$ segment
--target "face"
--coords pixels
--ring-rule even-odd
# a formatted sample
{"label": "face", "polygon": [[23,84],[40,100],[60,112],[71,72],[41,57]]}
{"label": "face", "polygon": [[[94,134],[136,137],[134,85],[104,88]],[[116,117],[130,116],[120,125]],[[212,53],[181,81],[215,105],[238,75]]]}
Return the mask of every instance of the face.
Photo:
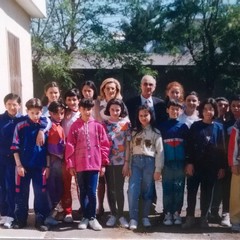
{"label": "face", "polygon": [[115,83],[107,83],[104,88],[103,91],[107,102],[108,101],[111,99],[115,98],[117,92],[116,85]]}
{"label": "face", "polygon": [[83,89],[82,90],[82,94],[84,97],[84,98],[88,99],[92,99],[94,94],[94,90],[87,85],[84,85]]}
{"label": "face", "polygon": [[50,89],[49,87],[45,93],[46,97],[48,98],[48,102],[50,103],[54,101],[57,101],[58,100],[60,96],[60,92],[58,87],[50,87]]}
{"label": "face", "polygon": [[7,100],[6,105],[5,103],[5,107],[9,115],[15,117],[17,113],[18,113],[20,109],[20,104],[16,101],[18,100]]}
{"label": "face", "polygon": [[39,120],[42,114],[42,110],[41,110],[38,108],[32,108],[28,110],[27,111],[28,117],[30,118],[32,122],[36,123],[40,121]]}
{"label": "face", "polygon": [[58,108],[58,111],[56,113],[52,112],[49,112],[49,113],[51,117],[55,122],[59,123],[63,120],[65,112],[66,111],[62,108]]}
{"label": "face", "polygon": [[151,117],[150,113],[146,110],[140,110],[138,115],[139,119],[140,122],[143,127],[147,127],[145,126],[149,125],[151,118]]}
{"label": "face", "polygon": [[92,108],[86,108],[80,107],[79,110],[81,114],[81,118],[85,121],[88,121],[90,118],[92,114]]}
{"label": "face", "polygon": [[180,99],[181,95],[181,92],[179,87],[175,86],[171,87],[173,88],[170,88],[167,94],[170,100],[176,100]]}
{"label": "face", "polygon": [[217,102],[218,112],[219,116],[223,116],[227,113],[225,112],[228,112],[229,108],[229,103],[227,101],[221,100]]}
{"label": "face", "polygon": [[190,95],[186,97],[185,104],[186,104],[186,108],[190,110],[196,110],[196,109],[199,105],[199,101],[197,97],[198,96],[192,95]]}
{"label": "face", "polygon": [[77,96],[68,96],[70,97],[66,97],[65,103],[68,107],[70,109],[75,112],[77,112],[79,109],[78,105],[79,103],[79,98],[78,100]]}
{"label": "face", "polygon": [[156,83],[154,79],[152,78],[148,78],[148,77],[144,79],[141,84],[141,93],[144,98],[150,98],[148,97],[152,96],[153,92],[154,92],[156,87]]}
{"label": "face", "polygon": [[240,100],[236,100],[238,101],[232,101],[230,107],[230,109],[233,114],[235,118],[235,119],[239,119],[240,117]]}
{"label": "face", "polygon": [[213,106],[210,104],[205,104],[203,110],[203,120],[206,122],[211,122],[214,116],[215,112]]}
{"label": "face", "polygon": [[176,106],[170,106],[167,110],[168,115],[169,113],[169,118],[172,119],[177,119],[181,113],[182,111],[182,109],[180,107]]}
{"label": "face", "polygon": [[115,121],[119,120],[119,117],[121,113],[121,107],[119,105],[113,104],[112,104],[109,109],[111,119],[113,120],[117,120]]}

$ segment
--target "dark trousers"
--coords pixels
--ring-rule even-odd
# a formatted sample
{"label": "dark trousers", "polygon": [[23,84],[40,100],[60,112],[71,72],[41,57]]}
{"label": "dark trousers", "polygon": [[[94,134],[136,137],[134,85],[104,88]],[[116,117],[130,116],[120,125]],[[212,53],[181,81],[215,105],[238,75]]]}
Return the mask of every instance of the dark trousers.
{"label": "dark trousers", "polygon": [[217,177],[217,173],[215,170],[207,169],[195,169],[195,172],[193,176],[188,177],[187,182],[187,205],[188,203],[187,212],[187,216],[194,216],[196,203],[196,198],[199,186],[200,184],[200,202],[201,216],[203,217],[207,217],[211,207],[213,197],[214,185],[216,181]]}
{"label": "dark trousers", "polygon": [[16,220],[20,223],[26,224],[28,215],[29,205],[28,207],[29,196],[30,183],[32,179],[32,181],[34,196],[34,207],[36,222],[36,224],[42,224],[44,220],[49,214],[50,210],[46,188],[46,177],[43,173],[44,169],[38,168],[25,168],[26,172],[24,177],[16,176],[16,203],[15,214]]}
{"label": "dark trousers", "polygon": [[[0,163],[0,214],[3,216],[8,216],[14,218],[15,200],[15,165],[13,164],[8,164]],[[6,158],[6,161],[10,160]]]}
{"label": "dark trousers", "polygon": [[118,215],[119,217],[123,216],[124,198],[124,188],[123,190],[124,184],[124,178],[122,174],[122,171],[123,165],[118,165],[112,166],[114,165],[110,165],[106,167],[106,173],[105,173],[107,189],[107,193],[108,201],[110,209],[112,215],[116,216]]}
{"label": "dark trousers", "polygon": [[84,218],[89,218],[87,219],[95,218],[96,216],[96,192],[98,183],[99,171],[85,171],[81,172],[77,172],[77,178],[78,184],[80,191],[80,202]]}

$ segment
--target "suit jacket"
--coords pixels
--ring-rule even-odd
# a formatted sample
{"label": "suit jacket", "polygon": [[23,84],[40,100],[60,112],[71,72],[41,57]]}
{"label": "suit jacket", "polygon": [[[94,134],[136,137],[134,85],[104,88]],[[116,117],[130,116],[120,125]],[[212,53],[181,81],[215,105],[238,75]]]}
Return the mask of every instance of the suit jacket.
{"label": "suit jacket", "polygon": [[[159,125],[159,123],[166,121],[168,118],[168,116],[166,112],[166,108],[165,103],[162,99],[152,96],[153,104],[155,115],[155,125]],[[136,96],[136,97],[129,99],[126,103],[126,107],[127,105],[130,120],[133,128],[136,126],[136,122],[137,112],[138,107],[142,105],[141,98],[141,96]]]}

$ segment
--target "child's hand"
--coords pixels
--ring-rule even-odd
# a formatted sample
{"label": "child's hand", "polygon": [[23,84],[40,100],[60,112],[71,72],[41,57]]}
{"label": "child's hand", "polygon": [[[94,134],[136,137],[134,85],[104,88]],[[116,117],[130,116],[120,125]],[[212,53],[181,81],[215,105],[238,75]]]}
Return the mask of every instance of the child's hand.
{"label": "child's hand", "polygon": [[234,175],[239,175],[240,173],[240,166],[238,165],[234,166],[233,167],[232,165],[231,170]]}
{"label": "child's hand", "polygon": [[75,168],[69,168],[69,173],[70,171],[71,176],[75,176],[76,175],[76,171]]}
{"label": "child's hand", "polygon": [[47,166],[43,172],[43,175],[47,176],[46,177],[47,180],[50,174],[50,168],[48,167]]}
{"label": "child's hand", "polygon": [[225,170],[223,169],[219,169],[218,173],[217,177],[218,175],[218,179],[222,179],[225,175]]}
{"label": "child's hand", "polygon": [[154,180],[157,181],[161,180],[161,172],[154,172]]}
{"label": "child's hand", "polygon": [[193,164],[187,164],[185,168],[185,171],[186,175],[191,176],[193,176],[194,172],[194,168]]}
{"label": "child's hand", "polygon": [[39,130],[36,140],[36,145],[38,146],[42,146],[44,144],[45,140],[45,136],[43,131],[41,130]]}
{"label": "child's hand", "polygon": [[100,170],[100,175],[101,177],[104,176],[106,169],[106,167],[102,166]]}
{"label": "child's hand", "polygon": [[24,177],[25,175],[26,170],[25,170],[23,166],[17,166],[17,172],[19,176]]}
{"label": "child's hand", "polygon": [[127,162],[125,162],[123,166],[122,173],[124,178],[125,177],[129,176],[129,163]]}

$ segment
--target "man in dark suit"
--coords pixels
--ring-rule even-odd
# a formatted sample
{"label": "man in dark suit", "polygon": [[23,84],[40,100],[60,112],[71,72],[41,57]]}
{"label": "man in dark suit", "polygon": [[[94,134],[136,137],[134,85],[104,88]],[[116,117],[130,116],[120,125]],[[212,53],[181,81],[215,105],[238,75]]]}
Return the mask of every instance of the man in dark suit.
{"label": "man in dark suit", "polygon": [[136,113],[139,106],[144,105],[148,105],[152,110],[154,114],[155,118],[155,122],[158,126],[160,122],[166,121],[167,117],[165,103],[162,99],[152,96],[153,92],[155,91],[156,85],[156,80],[150,75],[145,75],[141,80],[141,86],[140,84],[141,91],[141,95],[140,95],[128,100],[126,103],[127,109],[128,107],[129,117],[133,128],[134,128],[136,124]]}

